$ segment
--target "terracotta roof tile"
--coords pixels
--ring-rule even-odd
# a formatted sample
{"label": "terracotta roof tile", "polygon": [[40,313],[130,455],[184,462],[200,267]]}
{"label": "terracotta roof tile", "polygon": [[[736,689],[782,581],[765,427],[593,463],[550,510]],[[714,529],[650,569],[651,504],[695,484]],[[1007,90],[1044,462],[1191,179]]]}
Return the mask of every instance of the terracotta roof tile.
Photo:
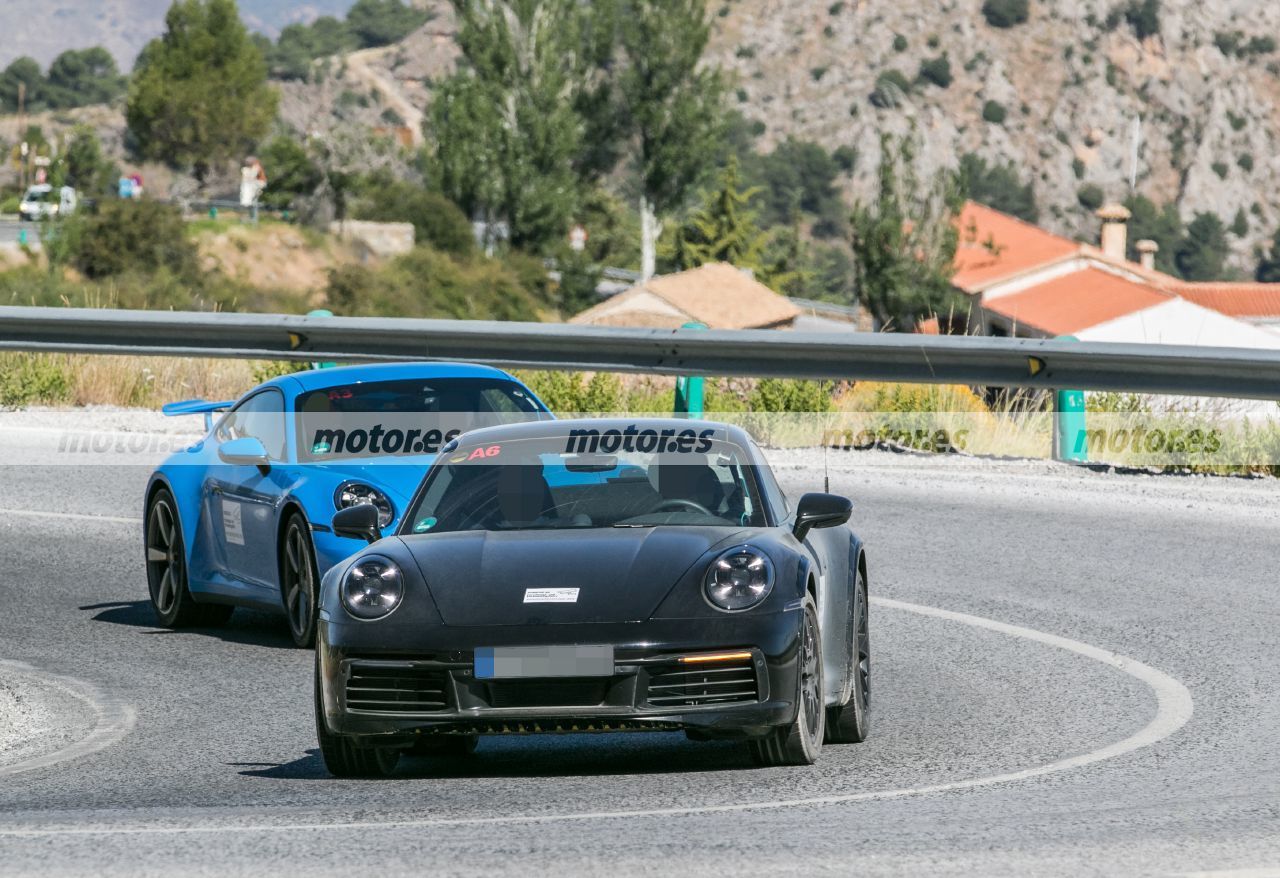
{"label": "terracotta roof tile", "polygon": [[1181,282],[1171,285],[1172,291],[1191,302],[1233,317],[1248,318],[1280,318],[1280,283],[1199,283]]}
{"label": "terracotta roof tile", "polygon": [[[647,283],[639,284],[573,317],[570,322],[583,324],[630,325],[679,325],[682,321],[669,324],[670,315],[642,317],[640,303],[634,308],[627,308],[628,303],[646,292],[663,300],[693,320],[698,320],[715,329],[764,328],[788,324],[802,312],[792,302],[728,263],[711,263],[690,270],[652,278]],[[632,320],[645,320],[641,324]]]}
{"label": "terracotta roof tile", "polygon": [[970,293],[979,292],[994,282],[1015,276],[1027,270],[1058,261],[1080,251],[1080,244],[975,202],[966,202],[959,217],[960,240],[955,260],[956,272],[953,278],[954,285]]}
{"label": "terracotta roof tile", "polygon": [[1022,292],[1002,296],[983,302],[983,308],[1008,318],[1018,327],[1032,328],[1053,335],[1070,334],[1169,301],[1171,297],[1149,286],[1133,282],[1097,268],[1087,268],[1036,285]]}

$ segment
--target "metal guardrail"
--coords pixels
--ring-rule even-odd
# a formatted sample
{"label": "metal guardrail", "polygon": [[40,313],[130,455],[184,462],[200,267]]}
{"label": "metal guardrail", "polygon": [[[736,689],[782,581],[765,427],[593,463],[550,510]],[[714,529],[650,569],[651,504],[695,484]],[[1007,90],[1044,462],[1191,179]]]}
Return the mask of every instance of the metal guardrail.
{"label": "metal guardrail", "polygon": [[507,366],[600,370],[685,375],[744,375],[764,377],[858,379],[1036,388],[1066,388],[1280,400],[1280,351],[1248,349],[999,338],[857,333],[814,333],[770,330],[706,331],[613,328],[514,322],[299,316],[260,314],[172,312],[0,306],[0,350],[364,362],[416,359],[477,361]]}

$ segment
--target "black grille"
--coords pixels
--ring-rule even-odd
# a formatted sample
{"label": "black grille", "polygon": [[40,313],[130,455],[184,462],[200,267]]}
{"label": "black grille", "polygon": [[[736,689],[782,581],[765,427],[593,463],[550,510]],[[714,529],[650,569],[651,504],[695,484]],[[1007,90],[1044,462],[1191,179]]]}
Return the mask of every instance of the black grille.
{"label": "black grille", "polygon": [[569,678],[554,680],[538,680],[492,683],[488,685],[489,704],[495,708],[553,707],[575,707],[600,705],[605,699],[609,682],[608,678]]}
{"label": "black grille", "polygon": [[411,713],[441,711],[448,706],[446,672],[440,669],[380,664],[352,663],[346,687],[347,709],[373,712],[394,713]]}
{"label": "black grille", "polygon": [[752,702],[759,700],[757,679],[753,661],[749,658],[703,666],[693,665],[672,665],[649,670],[647,701],[650,705],[660,707]]}

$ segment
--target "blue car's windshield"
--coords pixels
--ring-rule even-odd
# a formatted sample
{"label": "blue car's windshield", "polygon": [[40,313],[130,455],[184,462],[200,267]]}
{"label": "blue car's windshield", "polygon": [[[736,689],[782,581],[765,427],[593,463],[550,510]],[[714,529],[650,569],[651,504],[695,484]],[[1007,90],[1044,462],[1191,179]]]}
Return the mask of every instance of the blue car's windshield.
{"label": "blue car's windshield", "polygon": [[303,392],[296,400],[298,448],[298,460],[316,462],[391,455],[434,454],[458,435],[482,427],[549,417],[538,401],[520,385],[510,380],[483,378],[432,378],[356,383]]}
{"label": "blue car's windshield", "polygon": [[691,429],[689,441],[682,441],[678,428],[659,447],[656,442],[641,452],[644,442],[625,442],[612,452],[575,447],[566,437],[518,440],[489,445],[473,445],[466,442],[431,469],[416,506],[406,520],[406,533],[431,533],[472,530],[494,531],[675,525],[694,526],[764,526],[765,519],[755,474],[744,451],[732,443],[698,437]]}

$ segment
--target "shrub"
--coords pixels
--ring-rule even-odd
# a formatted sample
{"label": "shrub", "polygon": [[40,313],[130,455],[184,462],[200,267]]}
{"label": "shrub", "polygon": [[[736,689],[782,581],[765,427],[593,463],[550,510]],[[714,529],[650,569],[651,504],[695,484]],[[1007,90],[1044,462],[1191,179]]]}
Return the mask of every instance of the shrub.
{"label": "shrub", "polygon": [[947,55],[943,54],[939,57],[922,61],[919,72],[920,78],[944,89],[948,88],[953,80],[950,62]]}
{"label": "shrub", "polygon": [[1105,195],[1101,187],[1093,184],[1088,184],[1078,189],[1077,194],[1078,203],[1087,210],[1092,211],[1096,210],[1101,207],[1105,199]]}
{"label": "shrub", "polygon": [[1211,167],[1215,174],[1222,179],[1226,178],[1229,172],[1228,166],[1223,162],[1214,162]]}
{"label": "shrub", "polygon": [[1227,119],[1232,129],[1237,132],[1241,131],[1247,126],[1248,122],[1247,118],[1243,116],[1238,116],[1228,109],[1227,114]]}
{"label": "shrub", "polygon": [[1075,157],[1072,161],[1072,167],[1073,173],[1077,180],[1081,180],[1084,178],[1086,171],[1086,166],[1082,159]]}
{"label": "shrub", "polygon": [[0,407],[19,407],[35,403],[57,404],[67,401],[71,393],[72,381],[62,357],[46,354],[6,353],[0,355]]}
{"label": "shrub", "polygon": [[830,156],[842,172],[849,173],[854,169],[857,159],[857,149],[848,145],[842,145],[834,150]]}
{"label": "shrub", "polygon": [[1160,0],[1132,0],[1123,8],[1122,17],[1140,40],[1158,34],[1160,30],[1159,14],[1160,10]]}
{"label": "shrub", "polygon": [[901,53],[907,49],[909,44],[907,38],[901,34],[895,34],[894,36],[892,45],[895,52]]}
{"label": "shrub", "polygon": [[880,108],[896,108],[911,91],[910,83],[904,74],[895,69],[890,69],[883,72],[878,76],[873,90],[870,96],[870,100],[873,105]]}
{"label": "shrub", "polygon": [[108,199],[99,202],[94,212],[78,213],[55,226],[50,249],[50,260],[68,262],[87,277],[97,279],[131,272],[146,273],[165,270],[178,277],[190,278],[198,274],[197,249],[185,234],[184,222],[178,208],[147,199],[135,200]]}
{"label": "shrub", "polygon": [[982,113],[982,117],[986,122],[994,124],[1003,124],[1007,116],[1007,111],[1004,105],[994,100],[989,100],[984,103]]}
{"label": "shrub", "polygon": [[982,12],[988,24],[998,28],[1009,28],[1026,22],[1029,16],[1029,0],[986,0],[982,7]]}
{"label": "shrub", "polygon": [[1249,226],[1247,216],[1243,208],[1239,208],[1230,227],[1231,232],[1238,238],[1242,238],[1248,234]]}
{"label": "shrub", "polygon": [[351,212],[355,219],[388,222],[409,222],[414,225],[416,243],[431,245],[434,249],[462,257],[470,256],[475,251],[475,241],[471,223],[459,207],[443,195],[401,180],[375,179],[364,186]]}
{"label": "shrub", "polygon": [[973,153],[967,153],[960,158],[959,169],[960,183],[966,197],[995,209],[1033,223],[1040,218],[1033,187],[1030,183],[1023,184],[1013,164],[998,165],[988,165],[985,160]]}
{"label": "shrub", "polygon": [[1239,156],[1237,160],[1237,165],[1247,173],[1251,172],[1254,168],[1254,159],[1251,153],[1244,153]]}
{"label": "shrub", "polygon": [[747,404],[749,411],[761,413],[791,413],[825,412],[833,410],[832,382],[765,378],[758,381],[748,397]]}
{"label": "shrub", "polygon": [[810,74],[813,81],[818,82],[822,79],[829,68],[826,66],[811,68]]}

